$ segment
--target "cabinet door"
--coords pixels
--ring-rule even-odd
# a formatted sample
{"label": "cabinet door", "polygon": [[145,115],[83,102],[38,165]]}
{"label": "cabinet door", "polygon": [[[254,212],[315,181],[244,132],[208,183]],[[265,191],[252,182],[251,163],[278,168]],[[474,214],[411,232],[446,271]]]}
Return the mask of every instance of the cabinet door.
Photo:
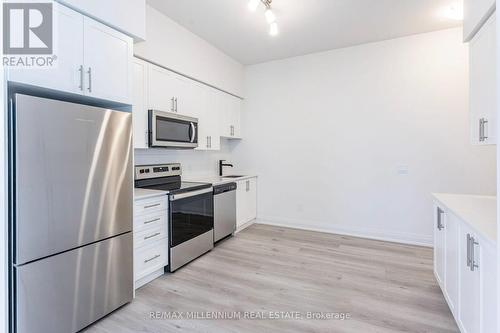
{"label": "cabinet door", "polygon": [[146,99],[147,95],[148,79],[147,81],[148,69],[148,64],[140,59],[134,59],[133,68],[133,113],[134,135],[134,148],[139,149],[144,149],[148,148],[148,112]]}
{"label": "cabinet door", "polygon": [[55,3],[53,4],[55,18],[54,23],[55,34],[54,38],[54,53],[57,57],[54,68],[46,69],[10,69],[9,74],[9,80],[71,93],[82,94],[84,87],[82,86],[84,58],[83,57],[83,35],[84,19],[82,15],[64,6]]}
{"label": "cabinet door", "polygon": [[[481,267],[472,270],[470,266],[473,265],[474,260],[478,265],[481,254],[481,247],[477,244],[473,245],[467,240],[472,236],[474,239],[474,234],[466,224],[462,224],[460,235],[460,267],[459,290],[460,295],[459,318],[459,324],[463,333],[473,333],[480,332],[480,315],[481,311],[480,294]],[[473,246],[474,250],[470,250]],[[468,258],[471,259],[470,263]]]}
{"label": "cabinet door", "polygon": [[247,184],[246,180],[242,180],[244,181],[238,181],[237,184],[236,202],[237,208],[237,227],[241,226],[247,222],[246,220],[248,208],[247,201],[247,189],[246,184]]}
{"label": "cabinet door", "polygon": [[232,124],[231,96],[225,93],[216,90],[216,96],[218,108],[219,116],[219,124],[220,135],[225,138],[230,138],[232,132],[231,128]]}
{"label": "cabinet door", "polygon": [[195,82],[179,75],[174,75],[175,99],[175,112],[188,116],[194,116],[196,112],[196,103],[194,99],[196,98]]}
{"label": "cabinet door", "polygon": [[445,289],[445,249],[446,245],[445,220],[445,212],[442,208],[435,204],[434,209],[434,272],[437,280],[443,290]]}
{"label": "cabinet door", "polygon": [[231,115],[233,130],[232,137],[235,138],[240,138],[242,137],[241,130],[241,109],[242,103],[241,99],[240,99],[236,97],[232,97],[232,117]]}
{"label": "cabinet door", "polygon": [[470,44],[470,103],[471,132],[472,144],[496,144],[496,138],[495,122],[496,116],[496,18],[494,13],[487,22],[472,40]]}
{"label": "cabinet door", "polygon": [[481,333],[497,332],[497,301],[496,297],[497,293],[497,262],[496,247],[488,243],[484,240],[480,239],[479,242],[481,249],[480,267],[481,275]]}
{"label": "cabinet door", "polygon": [[257,180],[256,178],[252,178],[248,180],[247,202],[247,222],[254,220],[257,216]]}
{"label": "cabinet door", "polygon": [[148,108],[151,109],[167,112],[175,112],[175,97],[176,93],[175,88],[175,74],[170,71],[154,65],[150,65],[149,68]]}
{"label": "cabinet door", "polygon": [[84,56],[86,80],[85,94],[97,98],[130,104],[132,99],[133,43],[131,38],[92,19],[84,17]]}
{"label": "cabinet door", "polygon": [[445,292],[449,303],[450,309],[455,315],[457,314],[459,297],[458,291],[459,261],[459,236],[461,221],[456,216],[447,211],[444,232],[445,230],[445,279],[444,283],[445,287]]}
{"label": "cabinet door", "polygon": [[220,129],[219,125],[220,119],[220,111],[217,96],[217,90],[208,87],[208,100],[207,111],[206,116],[207,132],[209,143],[209,150],[220,150]]}
{"label": "cabinet door", "polygon": [[495,0],[464,0],[464,14],[463,29],[464,41],[469,41],[474,35],[484,21],[495,8]]}

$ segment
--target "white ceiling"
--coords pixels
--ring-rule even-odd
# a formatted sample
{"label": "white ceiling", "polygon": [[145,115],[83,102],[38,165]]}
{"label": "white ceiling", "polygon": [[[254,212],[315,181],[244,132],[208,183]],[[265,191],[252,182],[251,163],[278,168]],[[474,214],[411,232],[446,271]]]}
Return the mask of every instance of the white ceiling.
{"label": "white ceiling", "polygon": [[252,64],[365,43],[460,26],[462,22],[444,18],[442,10],[462,0],[273,0],[273,9],[277,17],[280,33],[276,38],[269,36],[263,5],[254,14],[247,9],[248,0],[146,0],[149,4],[243,64]]}

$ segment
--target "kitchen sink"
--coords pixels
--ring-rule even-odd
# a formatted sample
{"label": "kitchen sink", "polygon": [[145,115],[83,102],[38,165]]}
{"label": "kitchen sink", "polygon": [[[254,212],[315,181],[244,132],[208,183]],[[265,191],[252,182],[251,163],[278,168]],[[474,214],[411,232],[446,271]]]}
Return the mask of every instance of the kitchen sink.
{"label": "kitchen sink", "polygon": [[245,177],[245,175],[231,175],[227,176],[223,176],[222,178],[238,178]]}

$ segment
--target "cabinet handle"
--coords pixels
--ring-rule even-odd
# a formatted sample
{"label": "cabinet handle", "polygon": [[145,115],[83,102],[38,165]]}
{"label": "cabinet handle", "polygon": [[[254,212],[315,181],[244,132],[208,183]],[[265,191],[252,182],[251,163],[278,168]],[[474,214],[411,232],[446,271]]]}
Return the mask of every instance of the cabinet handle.
{"label": "cabinet handle", "polygon": [[480,267],[479,266],[476,262],[475,259],[475,246],[480,244],[475,240],[475,238],[474,237],[470,237],[470,248],[471,246],[470,253],[470,257],[471,255],[470,262],[470,268],[472,272],[476,271],[474,270]]}
{"label": "cabinet handle", "polygon": [[486,132],[487,126],[489,122],[487,119],[483,119],[483,126],[482,124],[483,130],[483,134],[482,132],[483,137],[483,141],[487,141],[485,140],[488,139],[488,135],[486,135]]}
{"label": "cabinet handle", "polygon": [[177,114],[178,110],[178,100],[179,99],[175,98],[175,111]]}
{"label": "cabinet handle", "polygon": [[90,66],[88,70],[89,71],[87,71],[89,79],[89,83],[88,90],[90,92],[92,92],[92,70]]}
{"label": "cabinet handle", "polygon": [[145,220],[144,225],[146,225],[160,220],[160,218],[157,218],[152,220],[146,221]]}
{"label": "cabinet handle", "polygon": [[79,88],[82,92],[84,89],[84,66],[82,65],[81,64],[79,68],[80,76],[80,83]]}
{"label": "cabinet handle", "polygon": [[437,211],[437,227],[440,232],[443,228],[444,230],[444,226],[442,222],[442,214],[445,212],[440,208],[438,206]]}
{"label": "cabinet handle", "polygon": [[161,234],[162,233],[158,232],[154,234],[149,236],[145,236],[144,239],[145,240],[147,240],[155,237]]}
{"label": "cabinet handle", "polygon": [[470,248],[471,250],[470,244],[471,238],[470,234],[467,234],[466,238],[467,242],[467,267],[470,267],[471,265],[470,252],[471,252]]}
{"label": "cabinet handle", "polygon": [[175,110],[175,99],[173,96],[171,99],[171,111],[174,112]]}
{"label": "cabinet handle", "polygon": [[160,206],[160,203],[156,203],[158,204],[148,205],[144,206],[144,209],[147,209],[155,207]]}
{"label": "cabinet handle", "polygon": [[246,182],[246,191],[247,193],[250,189],[250,183],[248,179]]}
{"label": "cabinet handle", "polygon": [[147,263],[156,259],[162,256],[160,255],[156,255],[148,259],[144,260],[144,263]]}
{"label": "cabinet handle", "polygon": [[206,144],[206,148],[209,148],[209,136],[207,136],[206,139],[207,140]]}
{"label": "cabinet handle", "polygon": [[209,138],[209,148],[213,147],[212,146],[211,144],[212,140],[211,142],[211,136],[207,137]]}
{"label": "cabinet handle", "polygon": [[145,139],[146,145],[149,145],[149,132],[147,129],[145,132]]}

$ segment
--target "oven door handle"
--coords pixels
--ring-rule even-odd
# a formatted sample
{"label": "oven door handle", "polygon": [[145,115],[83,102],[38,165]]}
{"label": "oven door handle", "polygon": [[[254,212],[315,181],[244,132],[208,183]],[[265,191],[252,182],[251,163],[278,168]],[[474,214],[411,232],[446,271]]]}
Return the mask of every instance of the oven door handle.
{"label": "oven door handle", "polygon": [[213,192],[213,188],[212,187],[205,189],[201,190],[188,192],[186,193],[170,195],[170,201],[175,201],[204,194]]}
{"label": "oven door handle", "polygon": [[190,123],[191,131],[191,135],[190,142],[193,143],[195,139],[196,135],[196,131],[195,126],[193,122]]}

